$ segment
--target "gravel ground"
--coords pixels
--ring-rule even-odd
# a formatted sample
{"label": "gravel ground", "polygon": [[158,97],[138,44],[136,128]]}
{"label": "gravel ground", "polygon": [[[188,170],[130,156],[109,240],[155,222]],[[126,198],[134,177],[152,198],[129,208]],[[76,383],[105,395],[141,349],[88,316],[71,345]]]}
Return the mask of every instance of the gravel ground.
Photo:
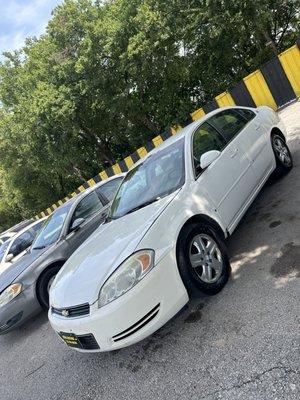
{"label": "gravel ground", "polygon": [[228,242],[233,268],[232,278],[223,291],[215,297],[199,299],[190,303],[188,308],[149,338],[134,346],[114,352],[88,355],[77,353],[65,347],[50,327],[45,316],[40,315],[15,332],[0,337],[1,360],[0,367],[0,400],[43,399],[75,400],[80,399],[173,399],[191,400],[240,399],[299,399],[300,331],[299,327],[300,303],[300,217],[299,213],[300,189],[300,103],[298,102],[281,111],[280,115],[288,127],[290,147],[294,157],[295,167],[288,176],[276,181],[270,181],[257,198]]}

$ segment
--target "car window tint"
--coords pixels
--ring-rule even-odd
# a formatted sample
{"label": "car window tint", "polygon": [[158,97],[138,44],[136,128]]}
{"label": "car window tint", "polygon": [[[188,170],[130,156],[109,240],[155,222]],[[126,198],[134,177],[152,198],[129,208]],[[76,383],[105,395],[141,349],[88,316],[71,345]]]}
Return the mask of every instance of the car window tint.
{"label": "car window tint", "polygon": [[241,115],[248,121],[252,120],[256,115],[252,110],[246,109],[236,109],[237,112]]}
{"label": "car window tint", "polygon": [[8,247],[10,243],[10,241],[7,241],[1,245],[0,248],[0,262],[1,262]]}
{"label": "car window tint", "polygon": [[243,117],[233,110],[226,110],[215,115],[209,119],[209,123],[211,123],[214,127],[220,131],[227,141],[229,141],[243,129],[247,122]]}
{"label": "car window tint", "polygon": [[41,229],[45,221],[40,221],[40,222],[31,227],[30,230],[33,234],[35,236],[38,234]]}
{"label": "car window tint", "polygon": [[101,209],[103,206],[99,198],[95,192],[92,192],[81,200],[77,206],[75,210],[73,215],[72,222],[79,218],[87,219],[88,218],[93,214]]}
{"label": "car window tint", "polygon": [[112,201],[113,198],[122,180],[122,178],[116,178],[102,185],[102,186],[95,190],[97,194],[99,194],[109,201],[109,202]]}
{"label": "car window tint", "polygon": [[225,147],[226,143],[223,137],[208,123],[203,123],[197,130],[194,134],[193,139],[193,155],[195,175],[198,176],[202,170],[200,166],[200,159],[203,154],[208,151],[212,150],[216,150],[221,151]]}
{"label": "car window tint", "polygon": [[12,244],[9,250],[9,253],[14,255],[15,256],[19,255],[22,252],[28,248],[33,243],[34,237],[35,235],[29,230],[28,230],[15,239]]}

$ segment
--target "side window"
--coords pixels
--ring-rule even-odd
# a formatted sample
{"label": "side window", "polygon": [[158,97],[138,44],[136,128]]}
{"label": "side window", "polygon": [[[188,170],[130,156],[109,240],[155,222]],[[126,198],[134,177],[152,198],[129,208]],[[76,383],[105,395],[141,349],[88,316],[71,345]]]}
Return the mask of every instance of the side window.
{"label": "side window", "polygon": [[30,230],[33,234],[35,236],[38,234],[41,229],[45,221],[42,221],[38,223],[33,226]]}
{"label": "side window", "polygon": [[71,225],[76,219],[81,218],[87,219],[88,218],[93,214],[100,210],[103,206],[99,198],[95,192],[92,192],[81,200],[77,206],[75,210],[73,215]]}
{"label": "side window", "polygon": [[17,238],[14,241],[9,251],[9,253],[13,254],[15,256],[14,257],[18,255],[29,247],[32,243],[34,239],[34,235],[29,231],[27,231],[25,232]]}
{"label": "side window", "polygon": [[245,118],[248,122],[253,119],[256,115],[252,110],[246,109],[236,109],[237,112]]}
{"label": "side window", "polygon": [[220,131],[227,141],[229,141],[232,139],[243,129],[247,122],[243,117],[232,109],[233,110],[226,110],[219,113],[210,118],[209,121],[214,127]]}
{"label": "side window", "polygon": [[122,178],[117,178],[108,182],[97,189],[95,190],[97,194],[100,194],[105,200],[107,199],[109,203],[113,198],[122,180]]}
{"label": "side window", "polygon": [[225,147],[226,143],[223,137],[208,123],[203,123],[197,130],[194,134],[193,139],[193,155],[194,167],[196,178],[201,172],[200,161],[201,155],[208,151],[212,150],[216,150],[221,151]]}

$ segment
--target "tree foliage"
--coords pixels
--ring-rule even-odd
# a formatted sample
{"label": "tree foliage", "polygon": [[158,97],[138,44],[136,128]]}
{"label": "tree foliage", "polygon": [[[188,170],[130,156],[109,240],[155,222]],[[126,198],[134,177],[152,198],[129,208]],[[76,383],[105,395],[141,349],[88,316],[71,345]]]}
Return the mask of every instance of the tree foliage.
{"label": "tree foliage", "polygon": [[67,194],[83,181],[99,172],[102,168],[122,158],[154,136],[164,131],[170,124],[183,122],[189,113],[206,101],[237,81],[274,55],[295,42],[300,29],[299,18],[300,0],[190,0],[109,0],[105,1],[79,0],[66,0],[54,10],[45,34],[38,38],[28,38],[23,49],[3,54],[0,70],[0,227],[6,226],[18,219],[32,215]]}

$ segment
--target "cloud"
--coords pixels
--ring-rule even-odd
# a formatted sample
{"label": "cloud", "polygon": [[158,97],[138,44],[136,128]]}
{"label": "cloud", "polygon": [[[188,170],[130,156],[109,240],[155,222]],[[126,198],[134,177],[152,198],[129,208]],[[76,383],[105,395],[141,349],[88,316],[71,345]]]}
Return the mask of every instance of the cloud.
{"label": "cloud", "polygon": [[40,36],[45,30],[47,23],[51,17],[51,13],[54,7],[64,0],[0,0],[0,52],[18,49],[24,45],[26,37],[33,36]]}

